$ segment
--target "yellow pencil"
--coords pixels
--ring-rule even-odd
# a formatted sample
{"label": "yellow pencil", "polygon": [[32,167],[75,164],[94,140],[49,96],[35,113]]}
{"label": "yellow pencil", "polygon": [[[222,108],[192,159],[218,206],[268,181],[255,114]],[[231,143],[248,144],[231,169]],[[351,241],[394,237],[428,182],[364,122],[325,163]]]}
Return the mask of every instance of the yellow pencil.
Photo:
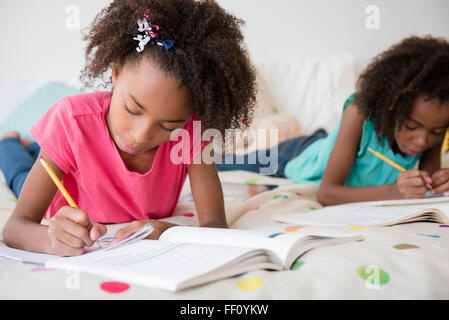
{"label": "yellow pencil", "polygon": [[[394,162],[378,152],[369,147],[368,146],[368,151],[382,160],[386,162],[395,168],[401,171],[402,172],[407,171],[406,169],[399,165]],[[426,182],[426,185],[428,189],[432,189],[432,187],[428,184]]]}
{"label": "yellow pencil", "polygon": [[40,162],[43,166],[61,193],[67,201],[71,207],[79,209],[78,208],[78,207],[65,188],[54,172],[50,165],[41,157],[40,158]]}
{"label": "yellow pencil", "polygon": [[388,163],[389,164],[402,172],[406,171],[406,169],[397,164],[391,160],[384,156],[378,152],[369,147],[368,146],[368,151],[370,152],[382,160]]}

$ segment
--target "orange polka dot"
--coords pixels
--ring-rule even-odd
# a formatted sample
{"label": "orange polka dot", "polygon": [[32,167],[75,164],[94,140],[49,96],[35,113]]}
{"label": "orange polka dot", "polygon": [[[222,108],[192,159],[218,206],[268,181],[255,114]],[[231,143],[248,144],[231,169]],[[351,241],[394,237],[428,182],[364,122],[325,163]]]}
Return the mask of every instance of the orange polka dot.
{"label": "orange polka dot", "polygon": [[303,228],[305,226],[288,226],[290,227],[286,227],[283,231],[284,232],[296,232]]}

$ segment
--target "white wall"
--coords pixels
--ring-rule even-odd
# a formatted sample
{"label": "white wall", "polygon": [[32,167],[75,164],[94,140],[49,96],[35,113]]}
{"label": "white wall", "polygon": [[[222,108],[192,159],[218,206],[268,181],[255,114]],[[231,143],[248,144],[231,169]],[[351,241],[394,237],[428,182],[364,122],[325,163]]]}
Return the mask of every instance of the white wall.
{"label": "white wall", "polygon": [[[403,38],[412,34],[422,35],[427,34],[449,38],[449,1],[444,0],[296,0],[218,0],[222,6],[247,22],[244,31],[251,56],[256,64],[267,60],[298,59],[311,56],[343,51],[353,53],[361,68],[377,53]],[[110,2],[105,0],[0,0],[0,29],[1,49],[0,53],[1,87],[23,79],[71,79],[76,80],[83,65],[84,44],[81,40],[80,30],[66,28],[67,20],[71,15],[65,11],[72,5],[79,9],[80,29],[86,28],[96,13]],[[365,11],[368,5],[375,5],[379,8],[380,28],[376,30],[368,30],[364,24],[369,15]]]}
{"label": "white wall", "polygon": [[[449,38],[449,1],[445,0],[286,0],[246,0],[242,1],[232,0],[220,0],[223,6],[247,21],[247,25],[244,29],[248,44],[255,62],[276,58],[281,59],[289,59],[293,57],[304,57],[343,51],[352,53],[363,66],[378,53],[403,38],[414,34],[419,35],[430,34]],[[365,24],[374,15],[365,12],[370,5],[376,6],[379,11],[379,29],[368,29]]]}

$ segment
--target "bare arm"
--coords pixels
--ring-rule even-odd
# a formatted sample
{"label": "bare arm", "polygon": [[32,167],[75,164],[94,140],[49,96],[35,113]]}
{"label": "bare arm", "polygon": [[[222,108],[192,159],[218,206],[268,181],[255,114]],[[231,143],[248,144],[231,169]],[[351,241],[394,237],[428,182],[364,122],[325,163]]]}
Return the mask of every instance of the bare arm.
{"label": "bare arm", "polygon": [[[191,164],[188,168],[191,189],[197,211],[200,226],[205,227],[210,227],[227,228],[222,190],[215,164],[208,165],[204,163],[199,164]],[[162,233],[168,229],[177,225],[165,221],[155,220],[141,220],[133,222],[127,226],[117,231],[113,240],[110,245],[112,245],[136,232],[148,221],[154,225],[154,231],[146,239],[159,239]]]}
{"label": "bare arm", "polygon": [[[7,245],[24,250],[36,252],[45,252],[49,245],[47,235],[47,226],[41,225],[41,221],[57,190],[57,188],[48,175],[44,168],[36,161],[25,181],[14,210],[3,230],[3,239]],[[42,150],[40,154],[46,160],[53,169],[58,178],[62,177],[64,173]]]}
{"label": "bare arm", "polygon": [[[35,252],[42,252],[64,256],[81,255],[85,246],[91,246],[96,239],[106,232],[106,228],[101,224],[91,221],[85,211],[67,206],[61,207],[51,220],[49,226],[40,225],[41,221],[57,190],[56,186],[40,163],[36,161],[29,173],[22,188],[17,204],[3,231],[3,239],[7,245],[20,249]],[[47,161],[60,180],[64,173],[50,158],[45,152],[41,151],[40,155]]]}
{"label": "bare arm", "polygon": [[214,163],[210,164],[200,163],[202,164],[191,164],[188,169],[191,189],[198,215],[200,226],[209,227],[216,227],[227,228],[224,205],[223,194],[220,180]]}
{"label": "bare arm", "polygon": [[355,104],[351,103],[344,112],[339,132],[333,149],[330,155],[318,192],[318,201],[324,205],[333,205],[351,202],[385,200],[401,198],[395,184],[389,184],[378,186],[356,187],[344,186],[344,183],[351,169],[359,147],[363,128],[363,124],[366,118],[365,114],[361,113]]}

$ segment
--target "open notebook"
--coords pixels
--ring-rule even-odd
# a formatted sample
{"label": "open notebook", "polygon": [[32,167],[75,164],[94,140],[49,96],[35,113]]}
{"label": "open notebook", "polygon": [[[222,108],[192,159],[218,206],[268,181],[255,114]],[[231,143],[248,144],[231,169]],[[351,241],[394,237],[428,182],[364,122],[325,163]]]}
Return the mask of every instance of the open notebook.
{"label": "open notebook", "polygon": [[[154,229],[154,226],[150,223],[148,223],[139,230],[125,239],[109,247],[109,245],[113,239],[115,232],[126,224],[117,224],[107,228],[107,233],[101,238],[95,242],[93,246],[84,248],[84,252],[88,253],[96,251],[106,251],[141,240],[150,235]],[[7,247],[8,246],[0,246],[0,258],[11,260],[17,262],[44,265],[49,261],[60,257],[59,256],[47,254],[30,252]]]}
{"label": "open notebook", "polygon": [[449,224],[449,197],[436,197],[411,200],[400,200],[361,202],[326,207],[321,209],[305,213],[285,213],[271,216],[272,219],[279,222],[321,226],[323,225],[344,226],[380,226],[414,222],[429,222],[445,224]]}
{"label": "open notebook", "polygon": [[253,270],[261,269],[276,270],[288,270],[298,257],[313,248],[354,241],[364,240],[361,234],[347,233],[309,231],[296,226],[291,227],[283,226],[272,230],[247,230],[225,229],[198,227],[174,227],[169,229],[162,234],[159,240],[143,240],[124,245],[108,250],[102,249],[74,257],[52,258],[45,261],[44,265],[49,268],[66,269],[95,274],[121,281],[154,287],[170,291],[176,291],[244,273]]}

